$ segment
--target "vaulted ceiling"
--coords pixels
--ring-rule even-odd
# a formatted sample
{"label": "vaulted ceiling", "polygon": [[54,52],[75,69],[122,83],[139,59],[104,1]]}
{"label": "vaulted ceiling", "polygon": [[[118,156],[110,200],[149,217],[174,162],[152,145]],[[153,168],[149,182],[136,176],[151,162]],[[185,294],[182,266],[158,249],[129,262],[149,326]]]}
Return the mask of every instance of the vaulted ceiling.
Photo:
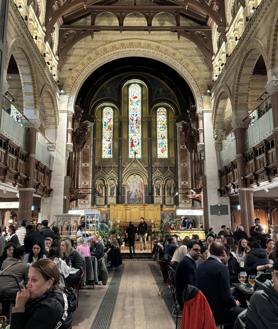
{"label": "vaulted ceiling", "polygon": [[[217,24],[218,30],[224,38],[225,26],[226,28],[224,0],[116,0],[47,0],[46,23],[46,42],[50,39],[56,23],[59,25],[59,57],[62,62],[70,48],[81,39],[89,35],[103,31],[147,31],[150,33],[153,31],[169,31],[177,34],[179,38],[184,37],[189,39],[195,43],[200,49],[209,65],[211,65],[212,50],[211,35],[211,26],[213,21]],[[118,24],[110,24],[102,25],[95,23],[98,16],[108,13],[114,20],[115,18]],[[154,18],[161,14],[167,14],[174,18],[174,23],[154,24]],[[143,18],[145,24],[140,23],[135,25],[125,25],[125,19],[130,15]]]}

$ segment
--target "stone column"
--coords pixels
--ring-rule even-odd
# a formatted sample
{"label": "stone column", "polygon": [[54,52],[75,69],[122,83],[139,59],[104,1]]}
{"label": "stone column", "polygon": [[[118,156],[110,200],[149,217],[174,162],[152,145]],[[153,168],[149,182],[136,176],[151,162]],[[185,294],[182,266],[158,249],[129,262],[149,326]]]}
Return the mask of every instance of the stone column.
{"label": "stone column", "polygon": [[188,197],[190,188],[192,188],[191,183],[191,171],[190,154],[187,149],[185,144],[184,138],[185,138],[182,132],[182,126],[183,122],[179,122],[176,124],[177,128],[177,156],[178,178],[178,202],[180,207],[187,208],[191,208],[191,201]]}
{"label": "stone column", "polygon": [[67,131],[68,113],[67,109],[68,97],[64,95],[60,96],[59,103],[59,124],[57,128],[57,135],[56,146],[54,154],[54,161],[52,170],[51,187],[53,190],[51,195],[46,202],[41,201],[41,217],[49,219],[51,221],[53,221],[56,214],[62,214],[64,209],[64,202],[65,198],[64,191],[67,163],[67,152],[66,148],[67,140]]}
{"label": "stone column", "polygon": [[268,82],[266,86],[268,92],[270,96],[271,94],[272,111],[273,115],[273,127],[274,127],[273,131],[275,144],[276,156],[276,162],[278,165],[278,68],[276,68],[276,69],[268,71]]}
{"label": "stone column", "polygon": [[[216,151],[215,151],[212,116],[211,105],[210,100],[208,96],[204,96],[205,101],[205,108],[203,111],[204,133],[205,147],[204,177],[203,179],[204,191],[204,200],[205,229],[212,226],[217,233],[223,224],[228,225],[226,226],[231,227],[230,209],[229,198],[225,197],[222,197],[218,194],[219,182],[217,160]],[[210,207],[214,205],[226,205],[228,209],[228,213],[224,215],[224,214],[217,215],[211,214]]]}
{"label": "stone column", "polygon": [[246,185],[244,177],[245,175],[245,171],[246,163],[244,157],[244,153],[246,150],[246,133],[247,129],[246,124],[242,121],[241,117],[245,117],[244,111],[241,111],[242,115],[240,115],[236,118],[235,118],[233,123],[234,129],[233,131],[235,135],[236,149],[236,154],[237,170],[239,189],[239,198],[241,218],[241,223],[244,227],[247,233],[253,222],[254,216],[254,212],[253,193],[252,189],[246,189]]}
{"label": "stone column", "polygon": [[37,131],[34,127],[30,127],[27,132],[26,141],[27,151],[29,155],[27,164],[26,165],[26,173],[28,181],[25,187],[19,189],[19,202],[18,219],[20,223],[24,219],[31,220],[33,200],[33,194],[35,190],[33,186],[34,182],[34,177],[36,149],[36,135]]}

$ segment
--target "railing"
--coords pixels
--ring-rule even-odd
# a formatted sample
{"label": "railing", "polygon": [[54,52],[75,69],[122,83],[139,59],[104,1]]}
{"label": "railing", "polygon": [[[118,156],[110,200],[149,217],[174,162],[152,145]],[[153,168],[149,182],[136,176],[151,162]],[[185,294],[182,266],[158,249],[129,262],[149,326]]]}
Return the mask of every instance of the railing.
{"label": "railing", "polygon": [[236,148],[235,137],[233,132],[232,132],[226,136],[225,140],[222,141],[222,149],[220,153],[220,155],[221,167],[225,166],[236,158]]}
{"label": "railing", "polygon": [[53,167],[52,166],[53,160],[53,156],[49,150],[48,149],[49,141],[40,133],[37,134],[36,149],[36,159],[45,165],[49,168]]}
{"label": "railing", "polygon": [[268,111],[264,113],[261,117],[259,117],[250,124],[247,130],[247,148],[251,148],[270,136],[273,132],[273,116],[272,109],[269,109]]}

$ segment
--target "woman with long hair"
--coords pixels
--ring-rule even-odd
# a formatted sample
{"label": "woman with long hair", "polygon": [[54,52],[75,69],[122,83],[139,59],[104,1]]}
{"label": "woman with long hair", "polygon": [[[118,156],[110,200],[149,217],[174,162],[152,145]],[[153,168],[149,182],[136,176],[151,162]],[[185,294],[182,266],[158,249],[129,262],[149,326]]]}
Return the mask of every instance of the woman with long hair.
{"label": "woman with long hair", "polygon": [[52,260],[46,259],[41,259],[31,265],[29,269],[28,280],[27,287],[17,293],[15,306],[12,311],[11,325],[11,329],[55,329],[59,323],[61,324],[60,329],[64,329],[71,328],[71,324],[67,324],[66,303],[64,301],[65,296],[58,288],[60,277],[59,271],[56,265]]}
{"label": "woman with long hair", "polygon": [[32,248],[31,252],[25,255],[24,258],[24,262],[30,264],[32,264],[39,260],[39,259],[46,258],[46,256],[45,256],[41,245],[40,242],[35,242],[32,247]]}
{"label": "woman with long hair", "polygon": [[236,258],[238,262],[240,265],[240,267],[244,267],[245,262],[247,254],[249,253],[251,249],[248,245],[248,244],[247,240],[243,238],[239,241],[238,246],[236,250]]}

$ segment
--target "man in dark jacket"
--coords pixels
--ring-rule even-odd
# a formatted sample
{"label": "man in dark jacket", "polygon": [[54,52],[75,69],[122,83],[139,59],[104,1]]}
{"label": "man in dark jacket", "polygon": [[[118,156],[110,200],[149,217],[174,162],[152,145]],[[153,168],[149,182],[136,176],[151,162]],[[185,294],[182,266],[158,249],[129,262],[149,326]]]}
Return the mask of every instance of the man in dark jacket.
{"label": "man in dark jacket", "polygon": [[131,221],[130,223],[129,221],[129,225],[126,230],[128,246],[129,246],[129,250],[130,256],[135,255],[135,228]]}
{"label": "man in dark jacket", "polygon": [[222,263],[221,259],[226,259],[227,256],[224,247],[224,245],[218,242],[213,242],[210,247],[210,257],[197,268],[197,286],[203,293],[206,297],[209,303],[217,325],[225,323],[231,323],[230,327],[225,326],[225,328],[233,328],[233,324],[237,316],[243,309],[239,306],[239,302],[234,299],[231,294],[229,281],[230,281],[227,267]]}
{"label": "man in dark jacket", "polygon": [[263,283],[258,282],[256,283],[258,287],[255,293],[252,295],[246,316],[246,325],[247,329],[278,329],[278,260],[275,260],[273,267],[273,271],[272,273],[273,285],[270,280]]}
{"label": "man in dark jacket", "polygon": [[39,242],[40,246],[42,246],[44,252],[44,238],[42,234],[39,233],[41,232],[35,231],[34,225],[27,225],[26,230],[26,235],[24,239],[24,245],[25,253],[30,253],[34,244],[38,242]]}
{"label": "man in dark jacket", "polygon": [[195,286],[196,284],[197,277],[196,273],[197,268],[196,267],[196,261],[200,257],[201,249],[200,244],[196,241],[192,240],[187,243],[188,253],[183,260],[179,263],[177,267],[175,279],[176,285],[176,292],[178,301],[181,306],[182,306],[183,302],[182,301],[182,297],[184,290],[188,284],[193,285]]}
{"label": "man in dark jacket", "polygon": [[42,221],[42,227],[40,231],[40,232],[43,236],[44,238],[49,237],[51,237],[53,240],[55,237],[55,235],[53,231],[49,228],[48,223],[48,219],[47,221],[46,219]]}
{"label": "man in dark jacket", "polygon": [[138,233],[140,238],[141,246],[141,250],[145,250],[146,246],[146,240],[147,228],[147,224],[144,219],[144,217],[141,217],[140,220],[140,222],[138,226]]}

